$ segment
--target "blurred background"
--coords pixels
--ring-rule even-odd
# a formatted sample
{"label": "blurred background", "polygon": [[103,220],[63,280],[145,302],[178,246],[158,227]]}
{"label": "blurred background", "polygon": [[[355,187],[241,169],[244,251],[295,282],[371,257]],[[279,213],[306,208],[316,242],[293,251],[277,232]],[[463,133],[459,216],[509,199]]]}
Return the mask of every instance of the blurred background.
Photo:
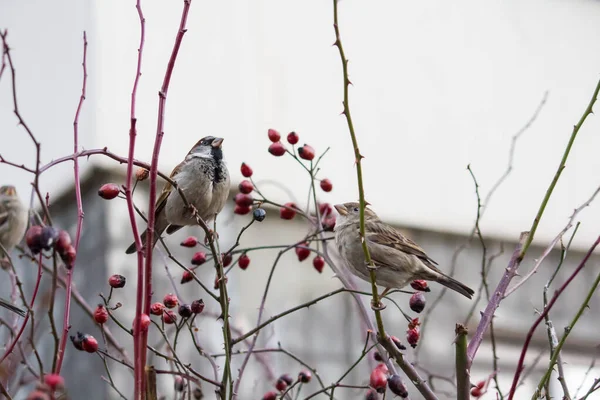
{"label": "blurred background", "polygon": [[[471,164],[484,197],[508,168],[512,137],[520,132],[509,177],[495,193],[480,224],[489,256],[497,253],[488,277],[494,289],[521,233],[529,228],[574,127],[588,104],[599,75],[600,53],[594,50],[600,30],[600,2],[589,0],[409,2],[344,0],[339,3],[341,32],[351,72],[350,102],[363,160],[367,198],[379,215],[418,242],[446,271],[472,231],[477,209],[473,182],[466,167]],[[275,0],[204,2],[194,0],[169,91],[159,169],[168,174],[201,136],[222,136],[234,188],[241,179],[239,164],[249,162],[261,189],[274,200],[305,205],[309,180],[292,159],[269,156],[266,130],[295,131],[319,153],[330,147],[320,175],[332,179],[334,191],[318,194],[320,202],[338,203],[357,199],[353,152],[342,110],[342,67],[334,41],[332,2]],[[130,103],[139,39],[139,22],[134,1],[0,1],[0,29],[7,29],[16,73],[20,112],[42,145],[42,163],[73,153],[73,119],[81,91],[82,32],[88,32],[88,94],[80,117],[79,140],[82,149],[107,148],[118,155],[127,156]],[[135,257],[123,254],[132,239],[124,200],[107,202],[97,197],[97,187],[106,182],[124,183],[125,167],[101,155],[80,160],[83,176],[85,222],[75,275],[77,288],[91,305],[96,304],[110,274],[119,273],[128,277],[129,285],[115,296],[126,306],[116,312],[127,327],[133,316]],[[352,297],[342,294],[277,321],[261,335],[260,348],[283,347],[317,368],[325,383],[336,381],[361,353],[364,335]],[[520,269],[527,272],[547,245],[567,223],[573,210],[587,200],[600,184],[599,122],[593,114],[581,129],[559,183],[542,219],[534,245]],[[145,1],[141,2],[146,19],[146,42],[137,102],[138,132],[135,158],[149,162],[156,132],[158,93],[178,26],[183,2]],[[542,289],[560,259],[557,251],[547,258],[537,275],[504,302],[495,319],[499,379],[507,393],[525,335],[542,306]],[[431,314],[417,356],[409,349],[406,356],[434,376],[453,378],[454,324],[465,320],[472,303],[452,293]],[[293,254],[287,254],[278,267],[265,309],[268,317],[341,286],[330,269],[318,275],[308,260],[299,264]],[[590,366],[598,350],[599,296],[595,296],[563,349],[566,377],[572,397],[581,384],[580,398],[600,374],[600,369]],[[229,281],[234,325],[243,333],[255,324],[258,306],[276,251],[254,252],[248,271],[232,270]],[[36,149],[13,115],[9,70],[0,79],[0,154],[10,161],[34,167]],[[68,349],[64,373],[72,398],[119,398],[99,377],[105,371],[101,359]],[[57,225],[75,234],[76,215],[72,163],[63,163],[41,175],[41,191],[50,193],[50,207]],[[302,367],[284,354],[270,354],[249,363],[242,398],[260,398],[282,372],[295,375]],[[290,244],[306,235],[307,224],[279,220],[277,210],[268,209],[267,219],[244,235],[241,245]],[[598,270],[597,256],[571,285],[551,314],[559,335],[577,310]],[[556,284],[564,282],[597,236],[600,205],[594,203],[578,216],[582,222]],[[174,289],[166,271],[172,274],[182,298],[192,300],[203,295],[199,286],[179,285],[181,269],[157,253],[155,271],[157,301]],[[542,325],[534,338],[527,367],[540,358],[519,393],[529,397],[548,364],[548,337]],[[456,277],[476,289],[480,283],[481,248],[475,240],[455,258]],[[208,353],[222,352],[217,304],[208,303],[199,335]],[[25,202],[30,201],[32,175],[0,163],[0,184],[14,184]],[[220,216],[221,247],[228,248],[250,216],[234,216],[230,206]],[[472,369],[474,383],[494,373],[488,339]],[[407,323],[391,303],[383,314],[390,333],[403,338]],[[166,239],[182,261],[194,254],[177,246],[185,236],[202,232],[195,227]],[[71,329],[101,334],[76,306]],[[364,361],[346,380],[355,384],[368,384],[369,361]],[[115,379],[124,393],[130,392],[131,374],[114,363]],[[208,376],[212,370],[205,359],[190,351],[188,360]],[[51,357],[50,336],[42,329],[38,333],[44,357]],[[433,378],[435,388],[453,398],[454,389],[447,381]],[[24,280],[30,285],[36,271],[20,260]],[[147,195],[143,186],[135,193],[138,206],[147,210]],[[340,398],[363,398],[364,391],[339,391]],[[170,378],[161,378],[163,392],[173,398]],[[550,380],[555,398],[563,395],[557,379]],[[213,272],[208,265],[202,276],[212,288]],[[435,284],[427,298],[431,304],[441,290]],[[396,295],[399,305],[407,310],[408,295]],[[468,326],[474,332],[483,301]],[[129,344],[128,335],[111,326],[123,343]]]}

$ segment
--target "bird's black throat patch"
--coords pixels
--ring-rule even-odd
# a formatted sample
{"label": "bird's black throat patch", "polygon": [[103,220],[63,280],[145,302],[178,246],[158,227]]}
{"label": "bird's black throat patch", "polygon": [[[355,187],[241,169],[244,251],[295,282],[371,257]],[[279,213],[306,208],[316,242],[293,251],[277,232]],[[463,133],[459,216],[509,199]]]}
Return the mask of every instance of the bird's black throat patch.
{"label": "bird's black throat patch", "polygon": [[214,172],[213,183],[217,183],[221,182],[224,178],[223,169],[224,168],[223,161],[223,153],[221,148],[217,147],[214,147],[210,150],[213,157],[214,167]]}

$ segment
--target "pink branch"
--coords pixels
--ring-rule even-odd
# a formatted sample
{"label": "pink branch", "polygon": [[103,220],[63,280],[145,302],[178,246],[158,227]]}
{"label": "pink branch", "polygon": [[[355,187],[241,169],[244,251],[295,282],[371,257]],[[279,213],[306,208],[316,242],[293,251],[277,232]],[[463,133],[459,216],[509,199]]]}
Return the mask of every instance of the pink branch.
{"label": "pink branch", "polygon": [[600,236],[599,236],[580,263],[576,269],[567,280],[554,294],[551,300],[540,314],[531,327],[527,335],[519,360],[510,391],[508,400],[512,400],[516,391],[520,376],[523,369],[524,359],[528,349],[529,344],[537,327],[549,312],[560,295],[583,268],[597,246],[600,242]]}
{"label": "pink branch", "polygon": [[144,362],[141,355],[145,353],[145,348],[140,340],[141,330],[141,322],[143,290],[143,256],[141,252],[142,245],[136,221],[135,207],[133,202],[132,187],[132,178],[134,161],[135,143],[137,134],[136,125],[137,120],[136,115],[136,102],[138,85],[141,74],[141,69],[145,39],[145,20],[141,6],[141,0],[137,0],[136,7],[140,23],[140,41],[138,49],[138,54],[136,72],[131,97],[130,124],[129,137],[129,149],[127,161],[127,172],[125,190],[125,195],[131,227],[137,251],[137,271],[138,275],[137,284],[136,311],[134,322],[133,340],[134,344],[134,395],[136,400],[142,399],[145,394],[145,383]]}
{"label": "pink branch", "polygon": [[[75,261],[72,268],[67,269],[67,277],[64,309],[63,322],[63,331],[59,346],[59,350],[57,355],[58,359],[54,373],[60,374],[68,336],[71,299],[72,280]],[[74,133],[74,153],[78,152],[78,126],[80,113],[86,96],[87,76],[87,68],[86,64],[87,58],[87,38],[85,30],[83,36],[84,46],[82,68],[83,66],[83,77],[82,90],[79,102],[74,119],[73,125]],[[76,157],[74,160],[74,173],[76,200],[78,212],[77,227],[74,247],[77,255],[81,234],[84,215],[82,204],[81,187],[78,160]]]}

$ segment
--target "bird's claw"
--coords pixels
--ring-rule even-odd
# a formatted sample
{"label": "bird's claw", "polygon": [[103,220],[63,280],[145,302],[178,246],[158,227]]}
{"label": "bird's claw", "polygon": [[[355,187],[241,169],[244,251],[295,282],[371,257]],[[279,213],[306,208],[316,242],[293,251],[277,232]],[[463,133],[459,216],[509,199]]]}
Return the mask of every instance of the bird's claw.
{"label": "bird's claw", "polygon": [[205,240],[204,238],[205,245],[207,245],[212,242],[219,238],[219,233],[211,229],[209,229],[207,234],[205,236]]}

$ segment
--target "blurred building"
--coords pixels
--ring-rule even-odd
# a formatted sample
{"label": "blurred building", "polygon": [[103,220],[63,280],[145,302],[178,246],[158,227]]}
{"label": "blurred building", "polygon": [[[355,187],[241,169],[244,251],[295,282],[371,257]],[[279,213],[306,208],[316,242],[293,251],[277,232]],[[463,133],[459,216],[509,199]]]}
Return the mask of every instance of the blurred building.
{"label": "blurred building", "polygon": [[[600,55],[592,50],[599,33],[600,7],[597,2],[516,1],[407,3],[388,1],[373,3],[345,0],[340,3],[340,28],[350,63],[351,105],[364,161],[366,194],[378,213],[424,247],[445,271],[455,262],[455,277],[475,288],[480,282],[482,248],[476,239],[455,256],[467,242],[478,209],[471,178],[465,167],[471,164],[484,197],[507,168],[512,136],[528,122],[548,91],[547,98],[536,119],[517,140],[511,174],[491,199],[481,224],[488,257],[497,253],[488,276],[492,291],[502,274],[521,231],[528,230],[573,128],[586,108],[598,78]],[[160,169],[167,174],[200,137],[210,134],[225,137],[224,148],[235,186],[242,179],[237,167],[244,161],[251,164],[262,191],[275,201],[306,204],[307,175],[291,159],[268,156],[267,128],[296,132],[320,152],[332,147],[321,164],[322,176],[333,180],[334,192],[318,194],[319,201],[335,203],[357,199],[352,149],[341,110],[342,82],[339,55],[333,46],[332,2],[249,1],[192,3],[188,25],[169,91]],[[110,1],[5,2],[0,17],[0,29],[6,28],[16,69],[20,111],[42,145],[42,163],[73,153],[72,123],[81,89],[82,30],[88,35],[88,88],[79,128],[81,149],[108,148],[118,155],[127,155],[130,101],[139,37],[139,21],[133,2]],[[108,290],[106,278],[115,272],[127,276],[129,286],[113,295],[124,306],[115,312],[126,327],[132,324],[136,257],[123,254],[132,238],[124,200],[102,201],[95,192],[103,182],[123,183],[125,167],[103,156],[81,159],[85,220],[75,277],[77,291],[93,307]],[[365,337],[352,296],[342,293],[279,320],[259,335],[258,348],[283,348],[316,367],[326,385],[337,380],[359,356]],[[156,128],[157,96],[180,18],[181,2],[143,1],[147,32],[137,105],[138,131],[136,159],[150,161]],[[545,213],[536,240],[521,268],[527,272],[548,243],[566,224],[573,209],[585,202],[598,185],[598,121],[592,115],[579,133],[567,166]],[[499,379],[505,393],[509,387],[524,338],[542,304],[542,289],[560,260],[555,250],[528,283],[504,301],[495,318]],[[440,398],[453,398],[454,389],[444,378],[453,378],[454,323],[464,321],[473,303],[450,292],[429,318],[417,357],[424,376],[429,372]],[[308,260],[300,264],[291,251],[277,265],[265,309],[265,318],[341,287],[329,268],[319,275]],[[229,276],[234,337],[254,327],[263,290],[278,249],[251,252],[251,265],[245,272],[234,266]],[[600,374],[598,367],[585,374],[597,351],[598,296],[594,296],[563,350],[566,377],[572,397],[580,385],[580,398]],[[202,296],[207,304],[196,336],[208,354],[222,352],[218,308],[194,283],[180,284],[182,270],[157,249],[155,260],[155,297],[174,291],[186,302]],[[105,374],[101,359],[68,348],[64,373],[72,398],[120,398],[99,376]],[[0,81],[0,154],[8,160],[33,166],[35,149],[13,116],[9,69]],[[70,161],[41,175],[41,190],[50,194],[50,208],[56,224],[74,234],[77,214]],[[303,367],[286,355],[261,353],[247,366],[241,399],[260,398],[282,372],[295,375]],[[280,221],[276,209],[269,209],[265,222],[253,225],[241,238],[243,247],[294,243],[305,235],[308,227],[299,220]],[[570,322],[597,274],[598,258],[594,256],[551,312],[559,336]],[[598,234],[595,222],[600,216],[600,207],[594,203],[579,216],[583,222],[554,285],[558,287],[572,272]],[[534,336],[526,364],[530,368],[541,354],[519,393],[528,399],[548,363],[548,339],[543,323]],[[250,216],[234,216],[229,205],[219,220],[221,248],[229,248]],[[1,184],[15,184],[24,200],[29,200],[31,174],[0,163]],[[472,369],[473,381],[485,379],[494,372],[488,337]],[[182,335],[183,356],[203,375],[212,377],[213,369],[196,351],[188,335]],[[177,246],[188,234],[201,235],[199,228],[189,228],[165,239],[177,258],[187,263],[194,251]],[[403,339],[407,323],[391,302],[383,313],[388,331]],[[113,361],[110,368],[118,388],[131,399],[131,371]],[[74,305],[71,330],[101,334],[79,307]],[[371,358],[362,362],[343,382],[367,385]],[[38,334],[42,359],[50,360],[54,349],[46,326]],[[17,260],[28,289],[36,276],[31,264]],[[211,289],[215,274],[209,264],[197,271]],[[136,202],[144,212],[147,208],[146,187],[136,190]],[[467,326],[473,331],[486,302],[480,302]],[[110,323],[116,339],[130,346],[130,336]],[[362,392],[339,388],[339,398],[362,398]],[[171,399],[171,377],[160,376],[161,387]],[[407,295],[396,294],[397,304],[410,314]],[[563,394],[555,378],[550,381],[554,398]],[[433,284],[428,307],[441,290]],[[161,359],[153,358],[156,368],[171,368]],[[315,381],[302,391],[305,395],[319,388]],[[207,397],[212,397],[210,385],[203,385]],[[416,360],[413,350],[406,351],[408,359]],[[161,347],[160,336],[150,341]]]}

